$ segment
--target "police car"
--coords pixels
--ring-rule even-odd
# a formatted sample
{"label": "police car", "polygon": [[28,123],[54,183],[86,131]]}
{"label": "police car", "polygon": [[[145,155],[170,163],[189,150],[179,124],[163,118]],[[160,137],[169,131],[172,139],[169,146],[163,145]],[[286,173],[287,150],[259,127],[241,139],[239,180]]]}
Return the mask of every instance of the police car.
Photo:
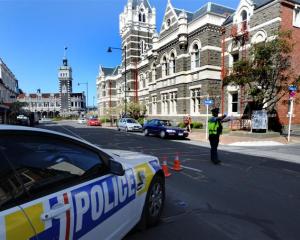
{"label": "police car", "polygon": [[107,150],[102,149],[87,142],[70,136],[51,131],[26,127],[16,126],[0,125],[0,239],[14,240],[27,239],[121,239],[137,224],[143,227],[155,225],[159,219],[163,208],[165,195],[165,183],[164,176],[157,158],[152,156],[127,151]]}

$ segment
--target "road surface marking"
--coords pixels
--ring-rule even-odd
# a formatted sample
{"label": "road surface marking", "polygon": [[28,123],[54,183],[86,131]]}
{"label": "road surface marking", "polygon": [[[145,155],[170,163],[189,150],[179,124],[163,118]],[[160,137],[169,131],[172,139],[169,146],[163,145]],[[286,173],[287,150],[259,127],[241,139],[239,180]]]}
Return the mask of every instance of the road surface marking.
{"label": "road surface marking", "polygon": [[201,173],[204,171],[198,169],[185,166],[183,166],[181,165],[182,168],[190,170]]}

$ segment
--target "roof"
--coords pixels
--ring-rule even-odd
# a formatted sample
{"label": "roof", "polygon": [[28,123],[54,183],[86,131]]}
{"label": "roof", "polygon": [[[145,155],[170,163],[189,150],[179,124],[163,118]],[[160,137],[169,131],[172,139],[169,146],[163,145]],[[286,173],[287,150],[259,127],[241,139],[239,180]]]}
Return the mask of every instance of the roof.
{"label": "roof", "polygon": [[73,97],[79,97],[83,96],[83,93],[71,93],[70,96]]}
{"label": "roof", "polygon": [[27,96],[24,94],[20,94],[16,97],[19,98],[25,98]]}
{"label": "roof", "polygon": [[[68,137],[69,139],[73,139],[79,141],[80,141],[91,146],[96,147],[91,143],[82,138],[78,138],[62,133],[50,130],[39,128],[28,127],[12,125],[0,124],[0,132],[3,131],[15,131],[17,134],[18,132],[22,133],[22,131],[29,132],[34,132],[43,134],[54,134],[58,136]],[[98,149],[100,149],[100,148],[96,146]]]}
{"label": "roof", "polygon": [[42,96],[42,98],[49,98],[51,94],[49,93],[43,93]]}
{"label": "roof", "polygon": [[102,70],[105,76],[114,76],[118,75],[118,71],[120,67],[121,66],[117,66],[113,68],[108,68],[102,67]]}
{"label": "roof", "polygon": [[223,25],[227,25],[233,22],[233,18],[234,14],[231,15],[227,17],[227,18],[222,25],[225,26]]}
{"label": "roof", "polygon": [[179,16],[180,13],[185,12],[187,16],[188,22],[194,21],[193,20],[201,17],[208,13],[213,13],[221,15],[231,15],[235,10],[231,8],[217,4],[210,2],[206,3],[206,4],[196,11],[194,13],[185,11],[186,10],[174,8],[175,11],[178,16]]}
{"label": "roof", "polygon": [[115,68],[108,68],[102,67],[102,72],[103,70],[104,75],[112,75],[113,72]]}
{"label": "roof", "polygon": [[149,0],[132,0],[132,5],[133,9],[136,9],[138,5],[139,6],[142,2],[144,5],[146,9],[147,7],[150,13],[152,10],[150,5],[148,1]]}

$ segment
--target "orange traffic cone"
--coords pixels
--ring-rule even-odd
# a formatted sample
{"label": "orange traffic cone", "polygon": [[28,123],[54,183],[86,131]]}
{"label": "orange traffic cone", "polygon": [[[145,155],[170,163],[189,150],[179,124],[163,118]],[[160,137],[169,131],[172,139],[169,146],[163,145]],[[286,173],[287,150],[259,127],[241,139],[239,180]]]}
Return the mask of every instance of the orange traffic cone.
{"label": "orange traffic cone", "polygon": [[177,171],[181,171],[182,169],[179,159],[179,154],[177,151],[175,158],[173,167],[170,169]]}
{"label": "orange traffic cone", "polygon": [[166,159],[168,158],[164,157],[163,158],[162,169],[164,173],[165,177],[168,177],[172,174],[170,173],[169,173],[167,164],[167,160]]}

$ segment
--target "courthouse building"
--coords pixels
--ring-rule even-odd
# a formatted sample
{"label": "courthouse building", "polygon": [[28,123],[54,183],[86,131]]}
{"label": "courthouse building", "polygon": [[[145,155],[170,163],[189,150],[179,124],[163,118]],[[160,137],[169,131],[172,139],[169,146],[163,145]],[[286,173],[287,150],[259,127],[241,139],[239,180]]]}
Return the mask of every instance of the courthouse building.
{"label": "courthouse building", "polygon": [[[295,39],[299,39],[300,14],[299,1],[241,0],[237,9],[232,9],[228,7],[209,2],[194,12],[176,8],[168,1],[162,24],[158,33],[156,27],[156,9],[146,0],[129,0],[119,18],[120,33],[122,41],[122,61],[119,67],[108,68],[101,65],[97,79],[98,108],[100,116],[109,113],[118,115],[126,95],[127,102],[138,101],[146,105],[148,118],[156,117],[181,121],[183,116],[190,114],[195,121],[203,121],[206,116],[206,107],[203,100],[209,98],[214,100],[214,105],[231,115],[242,116],[247,104],[245,97],[238,86],[229,86],[222,90],[222,77],[231,68],[234,61],[241,58],[245,48],[249,49],[252,44],[260,41],[271,40],[273,31],[283,28],[293,29],[293,35]],[[248,32],[247,44],[237,46],[232,44],[235,36],[232,35],[232,28],[237,29],[236,34]],[[282,123],[286,124],[288,108],[288,104],[278,103],[278,110]],[[299,65],[299,52],[300,44],[297,43],[293,56],[293,66]],[[300,123],[300,118],[295,113],[294,123]],[[299,105],[295,105],[296,112],[300,110]]]}
{"label": "courthouse building", "polygon": [[72,86],[73,82],[72,73],[72,68],[68,65],[68,61],[66,57],[64,57],[62,66],[58,69],[59,93],[42,93],[39,88],[36,93],[22,94],[18,95],[18,101],[27,103],[27,105],[24,109],[34,112],[38,113],[40,117],[55,117],[59,115],[62,116],[70,116],[74,115],[77,116],[85,112],[86,108],[86,99],[84,93],[73,93]]}

